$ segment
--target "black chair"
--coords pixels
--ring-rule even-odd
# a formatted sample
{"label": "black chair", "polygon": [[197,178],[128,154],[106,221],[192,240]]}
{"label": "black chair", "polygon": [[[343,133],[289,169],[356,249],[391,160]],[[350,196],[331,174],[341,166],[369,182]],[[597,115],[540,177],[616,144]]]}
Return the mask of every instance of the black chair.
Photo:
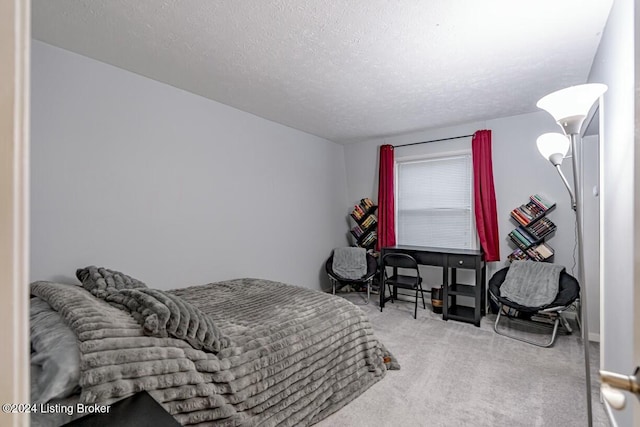
{"label": "black chair", "polygon": [[[418,293],[422,297],[423,307],[426,310],[422,286],[422,279],[420,275],[417,262],[413,257],[407,254],[397,253],[390,253],[383,256],[381,263],[381,268],[383,271],[384,280],[379,290],[385,294],[387,287],[391,295],[391,302],[394,303],[394,296],[397,296],[397,289],[415,290],[414,315],[414,319],[417,318],[417,313]],[[415,275],[399,274],[397,268],[401,268],[415,271]],[[392,268],[392,275],[388,277],[387,268]]]}
{"label": "black chair", "polygon": [[337,286],[338,284],[342,286],[351,285],[357,288],[361,287],[363,285],[367,285],[367,296],[366,303],[368,304],[370,297],[372,283],[377,271],[378,265],[377,259],[372,255],[368,253],[366,254],[367,268],[365,275],[357,279],[348,279],[338,276],[333,270],[333,252],[325,264],[325,270],[331,282],[333,294],[335,295]]}
{"label": "black chair", "polygon": [[[523,306],[501,296],[500,289],[505,280],[509,267],[500,270],[493,275],[489,282],[489,293],[493,304],[497,305],[496,309],[498,314],[494,326],[495,332],[504,336],[541,347],[551,347],[554,343],[560,321],[569,334],[573,331],[563,314],[579,296],[580,288],[578,281],[572,276],[564,271],[560,273],[559,282],[559,289],[556,298],[549,304],[536,307]],[[504,315],[508,317],[530,322],[534,316],[540,313],[547,315],[549,319],[553,320],[553,327],[549,341],[542,343],[518,336],[506,334],[506,329],[500,331],[498,327],[501,318]]]}

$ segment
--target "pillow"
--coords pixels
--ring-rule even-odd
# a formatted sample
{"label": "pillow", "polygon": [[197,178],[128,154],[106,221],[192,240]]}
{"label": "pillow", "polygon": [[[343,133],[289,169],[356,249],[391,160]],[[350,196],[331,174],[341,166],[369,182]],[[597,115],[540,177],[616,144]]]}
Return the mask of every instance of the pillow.
{"label": "pillow", "polygon": [[100,267],[91,266],[76,270],[76,277],[82,282],[82,286],[96,297],[103,299],[109,294],[117,292],[121,289],[130,289],[147,288],[146,284],[139,280],[120,272]]}
{"label": "pillow", "polygon": [[133,317],[142,325],[145,334],[158,337],[165,337],[170,336],[184,340],[197,349],[201,349],[213,352],[217,352],[230,345],[230,341],[216,326],[210,316],[180,297],[157,289],[142,288],[138,289],[124,289],[106,296],[105,301],[119,308],[125,308],[130,311]]}
{"label": "pillow", "polygon": [[80,356],[76,336],[64,322],[61,316],[43,300],[37,297],[32,297],[30,303],[30,331],[32,351],[31,356],[31,403],[36,404],[44,403],[56,398],[65,398],[75,393],[79,389],[80,369]]}

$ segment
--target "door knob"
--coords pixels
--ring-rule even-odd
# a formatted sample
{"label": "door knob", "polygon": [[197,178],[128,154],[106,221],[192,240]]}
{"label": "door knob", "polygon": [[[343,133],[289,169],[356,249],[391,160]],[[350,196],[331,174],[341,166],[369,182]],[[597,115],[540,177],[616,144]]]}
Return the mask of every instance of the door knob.
{"label": "door knob", "polygon": [[602,396],[607,403],[613,408],[617,410],[621,410],[625,408],[626,402],[626,398],[624,394],[620,391],[611,387],[607,384],[601,384],[601,392]]}
{"label": "door knob", "polygon": [[640,397],[640,379],[638,375],[640,367],[635,370],[634,375],[628,376],[602,370],[600,370],[600,376],[602,385],[601,390],[603,398],[608,402],[611,407],[619,410],[624,408],[626,403],[626,397],[620,390],[627,391],[636,394],[637,397]]}

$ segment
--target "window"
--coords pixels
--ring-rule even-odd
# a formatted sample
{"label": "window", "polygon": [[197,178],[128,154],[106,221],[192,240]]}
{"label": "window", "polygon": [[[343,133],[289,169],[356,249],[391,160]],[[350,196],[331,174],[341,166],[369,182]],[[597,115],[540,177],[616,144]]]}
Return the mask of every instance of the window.
{"label": "window", "polygon": [[396,183],[397,205],[396,220],[397,240],[398,244],[466,249],[476,249],[478,245],[472,199],[473,177],[471,153],[451,154],[415,160],[399,160],[396,165]]}

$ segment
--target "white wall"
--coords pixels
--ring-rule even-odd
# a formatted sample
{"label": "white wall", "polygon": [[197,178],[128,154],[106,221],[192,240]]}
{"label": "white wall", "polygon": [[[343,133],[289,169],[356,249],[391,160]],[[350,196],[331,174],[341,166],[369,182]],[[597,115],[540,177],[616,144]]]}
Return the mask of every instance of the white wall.
{"label": "white wall", "polygon": [[316,288],[324,281],[323,264],[333,247],[346,245],[346,217],[351,202],[347,202],[343,146],[275,123],[149,79],[34,40],[32,58],[31,279],[73,281],[76,268],[92,264],[121,270],[162,289],[242,277],[261,277]]}
{"label": "white wall", "polygon": [[[601,245],[603,258],[601,266],[603,323],[601,337],[602,365],[604,369],[630,375],[636,366],[640,366],[640,293],[638,289],[640,244],[639,204],[640,164],[639,135],[640,121],[637,115],[639,106],[637,93],[640,88],[639,63],[640,47],[637,43],[640,35],[638,5],[632,0],[615,0],[589,76],[589,81],[608,84],[608,90],[604,95],[600,111],[601,123],[600,157],[601,171],[601,195],[603,206],[601,218]],[[612,411],[617,423],[621,427],[640,425],[640,405],[638,399],[629,395],[625,411]]]}
{"label": "white wall", "polygon": [[588,304],[588,316],[590,320],[588,327],[590,339],[599,341],[600,321],[600,214],[600,196],[594,194],[594,190],[599,193],[599,138],[597,132],[596,135],[587,136],[582,139],[581,152],[582,150],[581,160],[583,176],[582,204],[583,208],[583,245],[585,261],[584,280],[590,290],[587,300]]}
{"label": "white wall", "polygon": [[[375,140],[345,146],[345,159],[347,167],[348,194],[350,199],[367,196],[377,200],[377,161],[379,146],[383,144],[396,145],[471,134],[480,129],[492,129],[493,165],[500,236],[501,262],[490,263],[488,275],[507,265],[506,259],[515,247],[509,244],[508,234],[516,225],[510,218],[510,210],[528,201],[529,194],[539,193],[556,202],[556,208],[547,215],[557,226],[557,230],[548,241],[556,253],[554,262],[566,266],[568,272],[572,273],[575,238],[575,216],[571,209],[570,198],[557,173],[550,163],[540,156],[536,147],[536,138],[544,132],[562,132],[550,115],[543,111],[533,113],[436,129],[380,140]],[[396,149],[396,157],[459,150],[471,147],[471,138],[438,142]],[[424,270],[429,284],[438,283],[440,277],[437,271]],[[598,312],[591,312],[589,317],[595,337],[598,332]],[[561,168],[570,181],[572,175],[571,162],[567,160]],[[597,298],[597,284],[593,285],[594,298]],[[596,258],[588,262],[598,262]],[[573,273],[577,275],[577,265]]]}

